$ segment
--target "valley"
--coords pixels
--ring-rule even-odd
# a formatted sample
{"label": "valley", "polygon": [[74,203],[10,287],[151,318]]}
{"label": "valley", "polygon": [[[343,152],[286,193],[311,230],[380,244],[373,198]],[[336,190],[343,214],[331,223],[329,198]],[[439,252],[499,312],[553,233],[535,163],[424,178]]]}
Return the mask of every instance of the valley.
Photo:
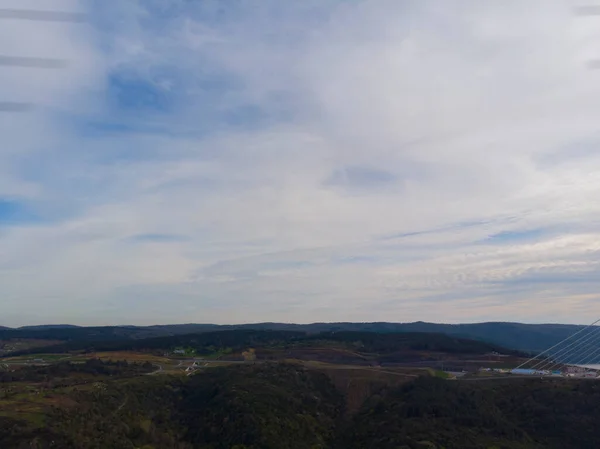
{"label": "valley", "polygon": [[[295,331],[240,329],[134,339],[56,339],[61,329],[43,330],[49,339],[14,350],[0,358],[0,447],[29,448],[109,448],[304,449],[386,448],[433,449],[579,447],[568,445],[568,438],[548,439],[545,430],[527,424],[514,392],[531,396],[544,407],[547,394],[553,401],[586,401],[600,392],[598,382],[561,378],[539,378],[511,375],[510,370],[529,358],[524,352],[485,342],[437,333],[386,333],[343,331],[308,333]],[[483,430],[473,431],[472,423],[483,426]],[[462,433],[461,425],[472,429]],[[3,340],[5,349],[12,341]]]}

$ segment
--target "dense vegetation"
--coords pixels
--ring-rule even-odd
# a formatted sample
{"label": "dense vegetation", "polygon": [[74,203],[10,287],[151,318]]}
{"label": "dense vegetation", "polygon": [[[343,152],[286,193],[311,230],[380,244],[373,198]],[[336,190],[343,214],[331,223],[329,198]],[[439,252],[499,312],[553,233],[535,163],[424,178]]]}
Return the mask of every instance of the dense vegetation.
{"label": "dense vegetation", "polygon": [[123,377],[134,376],[153,371],[155,367],[150,363],[129,363],[126,361],[103,361],[96,359],[90,359],[81,363],[71,363],[67,361],[60,362],[44,366],[27,366],[16,369],[5,371],[0,371],[0,385],[4,383],[22,381],[31,382],[52,381],[77,375],[104,376],[116,376]]}
{"label": "dense vegetation", "polygon": [[96,374],[101,381],[66,388],[58,387],[40,394],[39,402],[45,406],[37,410],[15,410],[16,399],[0,399],[0,448],[59,448],[272,449],[510,449],[597,449],[600,433],[596,424],[600,418],[600,383],[593,381],[558,379],[519,379],[483,382],[449,381],[433,377],[422,377],[399,386],[384,385],[367,399],[356,413],[346,413],[344,397],[325,374],[296,365],[275,363],[251,364],[209,369],[190,377],[159,376],[109,377],[104,370],[118,365],[90,362],[87,367],[74,368],[74,375],[81,375],[78,369]]}
{"label": "dense vegetation", "polygon": [[162,376],[148,376],[122,381],[94,384],[93,388],[68,390],[69,406],[49,409],[44,419],[44,428],[12,417],[0,417],[0,447],[51,447],[51,441],[61,441],[60,448],[143,448],[263,449],[330,448],[335,434],[336,423],[343,403],[342,398],[324,374],[304,370],[298,366],[281,364],[264,364],[212,369],[189,378]]}
{"label": "dense vegetation", "polygon": [[96,342],[82,341],[74,341],[15,352],[10,355],[33,353],[56,353],[78,351],[90,352],[103,351],[148,351],[160,354],[179,348],[185,348],[202,356],[221,355],[240,352],[250,347],[282,350],[286,349],[335,347],[372,355],[384,355],[380,361],[388,361],[399,360],[398,354],[415,353],[482,354],[496,351],[517,356],[516,352],[492,344],[440,334],[420,333],[389,333],[385,334],[366,332],[328,332],[317,334],[308,334],[292,331],[238,330],[223,331],[133,340],[103,341]]}
{"label": "dense vegetation", "polygon": [[325,375],[305,370],[297,366],[282,364],[268,364],[253,366],[243,366],[236,369],[227,368],[209,371],[201,375],[194,376],[186,386],[180,412],[187,430],[186,439],[198,447],[214,449],[298,449],[309,448],[314,449],[331,447],[335,434],[335,425],[342,406],[342,398]]}
{"label": "dense vegetation", "polygon": [[124,350],[145,351],[155,351],[160,353],[180,347],[190,348],[195,350],[198,354],[207,355],[227,349],[232,350],[241,350],[253,346],[278,345],[307,335],[300,332],[272,331],[244,330],[227,331],[209,332],[194,334],[132,340],[128,339],[123,339],[112,341],[101,340],[97,341],[75,340],[61,344],[12,353],[12,356],[21,354],[34,353],[46,353],[76,351],[120,351]]}
{"label": "dense vegetation", "polygon": [[482,448],[547,449],[590,449],[598,447],[600,432],[595,424],[600,417],[600,383],[585,381],[543,381],[537,380],[494,382],[450,382],[435,378],[421,378],[382,397],[373,397],[354,419],[351,433],[344,446],[350,449],[396,449],[400,448],[411,449],[478,449]]}
{"label": "dense vegetation", "polygon": [[103,327],[39,327],[16,329],[0,329],[0,340],[21,339],[39,339],[69,341],[112,341],[117,340],[155,337],[161,335],[165,335],[165,333],[160,331],[154,331],[152,328],[127,326],[107,326]]}
{"label": "dense vegetation", "polygon": [[135,339],[229,330],[259,330],[288,331],[312,334],[324,332],[338,332],[342,331],[388,333],[411,332],[441,333],[454,336],[490,342],[505,347],[528,351],[541,351],[553,345],[579,330],[582,326],[553,324],[489,323],[465,324],[450,325],[420,322],[410,323],[316,323],[304,325],[277,323],[264,323],[224,326],[208,324],[192,324],[153,326],[63,327],[43,326],[13,329],[0,328],[0,340],[17,339],[41,339],[67,341],[85,341],[89,342],[106,341],[120,341],[126,339]]}
{"label": "dense vegetation", "polygon": [[55,389],[45,395],[51,405],[46,407],[42,414],[17,413],[13,412],[2,417],[0,412],[0,439],[0,447],[15,448],[39,448],[92,449],[109,448],[113,449],[146,448],[185,449],[194,447],[182,441],[184,430],[177,422],[177,406],[181,398],[181,386],[177,379],[155,376],[144,376],[133,379],[122,380],[115,382],[105,381],[82,385],[72,388]]}
{"label": "dense vegetation", "polygon": [[340,331],[342,332],[326,332],[315,335],[310,335],[300,340],[300,343],[313,344],[318,341],[326,344],[330,342],[344,343],[353,348],[368,353],[388,354],[405,350],[439,352],[454,354],[458,353],[467,354],[483,354],[492,352],[515,353],[515,352],[499,346],[478,341],[435,333],[412,332],[398,333],[384,333]]}

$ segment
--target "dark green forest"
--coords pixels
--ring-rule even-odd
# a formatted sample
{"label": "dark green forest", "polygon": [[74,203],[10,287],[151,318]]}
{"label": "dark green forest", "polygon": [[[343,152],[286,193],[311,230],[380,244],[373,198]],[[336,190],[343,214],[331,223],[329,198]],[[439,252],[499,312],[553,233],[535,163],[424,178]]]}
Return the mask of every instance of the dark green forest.
{"label": "dark green forest", "polygon": [[154,448],[259,449],[329,448],[335,437],[337,420],[342,415],[343,399],[324,374],[285,364],[262,364],[223,368],[215,368],[188,378],[165,376],[148,376],[112,382],[95,383],[92,389],[78,389],[68,392],[69,406],[52,408],[44,419],[45,426],[36,428],[35,423],[0,416],[0,447],[20,448],[39,447],[57,447],[51,441],[60,442],[60,448]]}
{"label": "dark green forest", "polygon": [[152,363],[130,363],[126,361],[101,361],[97,359],[91,359],[80,363],[72,363],[65,361],[52,364],[45,366],[26,366],[16,370],[8,371],[0,371],[0,385],[11,382],[17,382],[22,381],[29,382],[54,381],[58,379],[72,377],[79,375],[128,377],[150,372],[154,370]]}
{"label": "dark green forest", "polygon": [[81,351],[85,352],[130,350],[131,351],[151,351],[159,354],[180,347],[194,349],[198,355],[209,355],[227,350],[231,352],[240,351],[250,347],[258,347],[275,349],[298,348],[330,346],[341,347],[364,353],[391,354],[406,351],[421,351],[442,352],[452,354],[483,354],[496,351],[506,354],[519,355],[518,351],[510,350],[497,345],[444,334],[412,332],[396,333],[352,332],[354,331],[328,332],[312,334],[294,331],[279,331],[246,329],[211,332],[131,340],[97,341],[77,340],[44,347],[39,347],[11,353],[10,356],[32,353],[57,353]]}
{"label": "dark green forest", "polygon": [[239,330],[262,330],[296,332],[303,334],[316,334],[324,332],[340,332],[344,331],[357,332],[391,333],[410,332],[441,333],[458,337],[483,341],[506,347],[530,352],[541,351],[557,343],[582,328],[583,326],[554,324],[530,324],[497,322],[466,324],[443,324],[422,322],[404,323],[375,322],[371,323],[354,323],[342,322],[336,323],[292,324],[286,323],[260,323],[235,325],[189,324],[150,326],[115,326],[93,327],[61,326],[34,326],[12,329],[0,327],[0,340],[21,339],[39,339],[69,342],[86,342],[136,340],[150,338],[209,332]]}
{"label": "dark green forest", "polygon": [[[73,387],[52,389],[50,406],[41,414],[7,414],[0,407],[0,448],[77,448],[286,449],[401,449],[543,449],[578,449],[597,448],[600,437],[600,382],[566,379],[516,379],[497,381],[452,381],[431,377],[421,377],[396,387],[382,387],[369,397],[356,413],[348,413],[343,391],[337,389],[326,374],[294,364],[274,363],[250,364],[208,369],[192,376],[154,376],[118,377],[107,375],[104,368],[96,362],[98,381]],[[75,375],[80,376],[79,368],[73,368]],[[94,371],[92,362],[86,370]]]}
{"label": "dark green forest", "polygon": [[600,386],[598,382],[563,380],[532,380],[493,382],[450,382],[435,378],[421,378],[416,381],[382,396],[371,398],[353,420],[352,432],[346,442],[348,448],[375,448],[379,449],[418,448],[470,449],[487,448],[567,448],[590,449],[599,447],[600,431],[595,423],[600,417]]}

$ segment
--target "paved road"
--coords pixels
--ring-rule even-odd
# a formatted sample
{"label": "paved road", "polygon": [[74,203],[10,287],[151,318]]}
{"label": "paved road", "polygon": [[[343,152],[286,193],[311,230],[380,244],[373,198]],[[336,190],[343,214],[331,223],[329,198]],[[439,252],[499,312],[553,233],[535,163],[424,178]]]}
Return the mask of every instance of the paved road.
{"label": "paved road", "polygon": [[163,371],[163,369],[162,365],[157,364],[153,364],[153,366],[157,367],[157,370],[149,373],[143,373],[146,375],[153,375],[158,374]]}

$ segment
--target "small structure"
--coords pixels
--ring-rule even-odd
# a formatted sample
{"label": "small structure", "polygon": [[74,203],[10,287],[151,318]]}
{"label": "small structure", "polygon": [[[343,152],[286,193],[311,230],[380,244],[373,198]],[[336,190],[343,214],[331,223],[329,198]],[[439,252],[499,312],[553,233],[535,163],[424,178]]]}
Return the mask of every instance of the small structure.
{"label": "small structure", "polygon": [[586,371],[582,372],[578,372],[572,373],[567,374],[568,377],[583,378],[594,378],[598,377],[598,373],[594,371]]}
{"label": "small structure", "polygon": [[522,375],[543,375],[546,373],[545,372],[533,369],[515,368],[510,371],[511,374]]}

